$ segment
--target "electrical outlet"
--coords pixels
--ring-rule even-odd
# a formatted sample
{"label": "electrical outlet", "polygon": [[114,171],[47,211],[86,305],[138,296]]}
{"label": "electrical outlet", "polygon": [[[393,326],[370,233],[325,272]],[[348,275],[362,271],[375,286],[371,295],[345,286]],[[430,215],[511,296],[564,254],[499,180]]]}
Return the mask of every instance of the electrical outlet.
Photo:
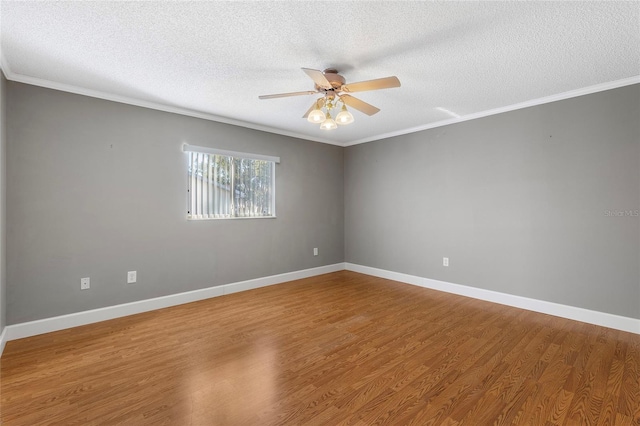
{"label": "electrical outlet", "polygon": [[318,248],[314,248],[313,250],[313,254],[314,256],[318,256]]}
{"label": "electrical outlet", "polygon": [[448,267],[449,265],[449,258],[447,257],[443,257],[443,266]]}
{"label": "electrical outlet", "polygon": [[90,287],[90,278],[88,277],[84,278],[81,278],[81,285],[80,289],[83,290],[89,289]]}
{"label": "electrical outlet", "polygon": [[137,271],[128,271],[127,276],[127,283],[135,283],[137,280]]}

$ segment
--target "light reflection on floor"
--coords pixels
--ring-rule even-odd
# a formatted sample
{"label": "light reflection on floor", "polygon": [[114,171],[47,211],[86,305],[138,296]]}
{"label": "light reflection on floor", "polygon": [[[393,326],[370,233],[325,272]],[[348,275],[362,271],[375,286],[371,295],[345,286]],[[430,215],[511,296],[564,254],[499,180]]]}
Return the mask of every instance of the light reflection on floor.
{"label": "light reflection on floor", "polygon": [[[185,375],[185,380],[188,402],[185,408],[190,414],[191,424],[256,424],[268,408],[274,405],[274,399],[277,394],[277,381],[278,365],[276,365],[276,349],[268,342],[259,342],[246,348],[242,355],[233,359],[209,360],[199,365],[194,365],[192,370]],[[235,356],[241,351],[234,351]]]}

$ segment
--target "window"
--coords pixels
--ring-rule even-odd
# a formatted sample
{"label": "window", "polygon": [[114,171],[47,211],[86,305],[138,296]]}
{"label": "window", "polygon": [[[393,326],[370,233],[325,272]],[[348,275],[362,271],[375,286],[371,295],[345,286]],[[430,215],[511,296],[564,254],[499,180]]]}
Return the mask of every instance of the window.
{"label": "window", "polygon": [[188,178],[188,203],[187,210],[188,218],[193,220],[227,218],[252,218],[275,217],[275,163],[279,163],[279,158],[253,154],[242,153],[185,145],[184,150],[189,155]]}

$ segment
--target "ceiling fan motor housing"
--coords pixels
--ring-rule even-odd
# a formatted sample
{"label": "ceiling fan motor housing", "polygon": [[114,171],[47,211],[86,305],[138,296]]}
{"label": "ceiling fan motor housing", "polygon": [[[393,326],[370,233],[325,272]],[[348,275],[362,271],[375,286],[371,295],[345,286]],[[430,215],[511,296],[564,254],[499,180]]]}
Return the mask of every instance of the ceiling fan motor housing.
{"label": "ceiling fan motor housing", "polygon": [[[324,76],[329,82],[334,90],[340,88],[344,85],[346,81],[344,77],[339,74],[337,70],[332,68],[328,68],[323,71]],[[333,89],[326,89],[321,87],[316,84],[315,86],[316,90],[323,91],[327,91],[327,90],[331,91]]]}

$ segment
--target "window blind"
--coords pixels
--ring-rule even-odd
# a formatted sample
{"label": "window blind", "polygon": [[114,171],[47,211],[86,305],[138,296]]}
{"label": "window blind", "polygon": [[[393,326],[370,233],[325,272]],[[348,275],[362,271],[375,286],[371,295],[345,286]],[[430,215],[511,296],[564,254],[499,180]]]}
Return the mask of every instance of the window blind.
{"label": "window blind", "polygon": [[188,218],[196,220],[201,219],[244,218],[275,217],[275,165],[280,158],[262,155],[243,153],[189,145],[185,145],[184,151],[188,153],[189,159],[188,194]]}

